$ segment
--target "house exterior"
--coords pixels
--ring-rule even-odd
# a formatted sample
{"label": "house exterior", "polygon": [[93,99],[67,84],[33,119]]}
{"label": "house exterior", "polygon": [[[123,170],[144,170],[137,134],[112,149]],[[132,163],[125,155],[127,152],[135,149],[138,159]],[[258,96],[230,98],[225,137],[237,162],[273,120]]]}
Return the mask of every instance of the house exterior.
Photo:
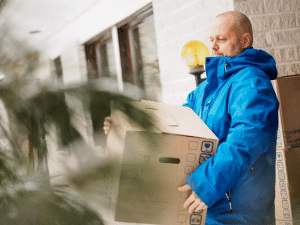
{"label": "house exterior", "polygon": [[[180,105],[185,102],[187,96],[196,86],[194,76],[189,74],[189,68],[181,61],[181,51],[185,44],[192,40],[199,40],[209,45],[207,35],[210,23],[218,14],[226,11],[235,10],[245,13],[252,21],[254,33],[254,47],[265,50],[276,58],[279,77],[300,74],[300,54],[299,50],[300,38],[300,3],[296,0],[193,0],[189,1],[179,0],[102,0],[96,1],[78,16],[46,38],[40,48],[41,56],[40,63],[35,75],[40,79],[63,82],[65,84],[92,82],[96,80],[110,88],[110,86],[125,94],[140,90],[145,92],[142,98],[165,103]],[[81,121],[88,130],[91,122]],[[84,131],[88,140],[91,131]],[[92,124],[99,129],[102,124]]]}
{"label": "house exterior", "polygon": [[[185,102],[187,96],[196,86],[194,77],[189,74],[189,68],[181,61],[181,51],[185,44],[192,40],[199,40],[209,45],[207,35],[211,21],[222,12],[235,10],[245,13],[252,22],[254,34],[254,47],[262,49],[270,53],[276,59],[279,76],[288,76],[300,74],[300,0],[294,0],[139,0],[101,0],[95,1],[75,18],[45,39],[39,49],[41,55],[39,64],[34,75],[41,80],[70,84],[75,83],[98,82],[113,86],[122,93],[144,91],[143,97],[155,101],[171,104],[180,105]],[[93,126],[92,118],[83,117],[77,121],[78,128],[88,143],[97,148],[91,127]],[[65,157],[66,153],[62,151],[58,154],[50,154],[49,162],[53,169],[53,177],[59,176],[61,170],[55,165],[57,155]],[[59,146],[55,144],[55,135],[49,136],[49,147],[52,152],[59,151]],[[80,104],[73,103],[73,107],[80,111]],[[98,148],[99,154],[105,154],[105,150]],[[73,102],[67,96],[65,101]]]}
{"label": "house exterior", "polygon": [[[53,77],[56,73],[54,64],[61,64],[61,75],[64,83],[75,82],[85,82],[96,77],[110,77],[117,81],[119,90],[124,92],[124,82],[132,83],[148,92],[148,98],[157,101],[173,104],[182,104],[189,92],[195,88],[195,82],[193,76],[189,75],[187,67],[181,62],[181,50],[186,43],[192,40],[199,40],[208,45],[207,33],[210,23],[216,15],[226,11],[235,10],[245,13],[253,23],[254,33],[254,47],[266,50],[274,56],[278,64],[279,76],[299,74],[299,26],[300,21],[299,8],[299,1],[293,0],[286,1],[280,0],[195,0],[190,1],[176,0],[141,0],[137,1],[129,0],[102,0],[87,10],[65,27],[47,39],[42,50],[45,60],[36,75]],[[146,64],[153,64],[151,68],[144,68]],[[149,70],[156,74],[149,75]],[[155,89],[156,94],[152,94]]]}

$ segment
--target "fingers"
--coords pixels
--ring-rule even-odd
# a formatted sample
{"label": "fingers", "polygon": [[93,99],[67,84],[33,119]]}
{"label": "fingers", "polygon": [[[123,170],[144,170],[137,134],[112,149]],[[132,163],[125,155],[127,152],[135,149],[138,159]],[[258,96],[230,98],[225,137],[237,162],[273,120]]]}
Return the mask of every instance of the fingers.
{"label": "fingers", "polygon": [[111,127],[112,120],[111,117],[106,117],[104,122],[104,126],[103,129],[106,135],[108,135],[110,131]]}
{"label": "fingers", "polygon": [[203,202],[193,211],[198,212],[200,211],[208,208],[204,202]]}
{"label": "fingers", "polygon": [[186,185],[179,187],[178,190],[182,192],[187,192],[185,191],[191,190],[191,188],[187,183]]}
{"label": "fingers", "polygon": [[111,123],[112,122],[104,121],[104,126],[109,126],[110,128]]}
{"label": "fingers", "polygon": [[104,126],[103,128],[104,130],[104,132],[107,136],[109,134],[110,130],[110,128],[106,126]]}
{"label": "fingers", "polygon": [[109,122],[110,124],[112,120],[112,118],[111,117],[105,117],[105,121]]}
{"label": "fingers", "polygon": [[183,206],[184,208],[188,208],[189,207],[188,211],[190,214],[194,212],[199,212],[199,211],[207,208],[206,204],[194,193],[196,192],[192,192],[192,194],[190,196],[185,202]]}
{"label": "fingers", "polygon": [[198,199],[195,200],[190,206],[188,211],[190,214],[194,212],[198,212],[207,208],[207,207],[204,202],[200,201],[202,200],[198,198]]}
{"label": "fingers", "polygon": [[184,208],[186,208],[193,203],[196,199],[195,194],[194,196],[194,192],[192,192],[192,193],[189,197],[185,202],[183,205]]}

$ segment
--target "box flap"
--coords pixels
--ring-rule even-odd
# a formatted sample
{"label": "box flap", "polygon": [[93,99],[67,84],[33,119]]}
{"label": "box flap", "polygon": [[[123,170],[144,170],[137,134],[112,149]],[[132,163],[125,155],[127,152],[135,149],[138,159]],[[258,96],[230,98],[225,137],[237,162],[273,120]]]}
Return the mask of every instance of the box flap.
{"label": "box flap", "polygon": [[[175,105],[171,105],[142,100],[144,101],[132,103],[137,107],[144,111],[152,117],[152,121],[155,125],[151,132],[160,133],[167,133],[181,135],[196,137],[200,137],[212,139],[218,139],[216,136],[207,126],[200,118],[191,108]],[[141,131],[144,129],[130,122],[125,114],[117,110],[112,110],[112,117],[118,118],[119,124],[113,124],[116,126],[118,125],[119,129],[123,128],[121,129],[128,131]],[[112,103],[112,108],[117,109],[116,103]]]}
{"label": "box flap", "polygon": [[191,108],[175,105],[171,105],[146,101],[141,101],[140,106],[144,108],[146,112],[150,112],[150,114],[154,116],[157,126],[162,133],[168,133],[188,136],[209,138],[214,139],[218,139],[216,136],[207,126],[200,118]]}

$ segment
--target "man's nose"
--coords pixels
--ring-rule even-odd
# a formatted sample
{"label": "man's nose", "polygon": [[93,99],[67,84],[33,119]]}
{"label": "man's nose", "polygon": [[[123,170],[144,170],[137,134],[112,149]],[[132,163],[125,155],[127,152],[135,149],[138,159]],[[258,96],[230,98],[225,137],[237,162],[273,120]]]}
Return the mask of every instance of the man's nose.
{"label": "man's nose", "polygon": [[211,48],[213,51],[217,51],[219,48],[216,42],[217,41],[213,41],[211,44]]}

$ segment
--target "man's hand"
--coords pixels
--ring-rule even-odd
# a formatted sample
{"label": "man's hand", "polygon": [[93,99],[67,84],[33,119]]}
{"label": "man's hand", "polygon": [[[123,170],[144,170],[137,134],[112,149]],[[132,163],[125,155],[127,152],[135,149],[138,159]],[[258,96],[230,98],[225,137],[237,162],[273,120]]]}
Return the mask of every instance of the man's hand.
{"label": "man's hand", "polygon": [[108,135],[110,131],[111,127],[112,120],[111,117],[106,117],[104,123],[104,127],[103,128],[106,135]]}
{"label": "man's hand", "polygon": [[[183,206],[185,208],[189,207],[188,211],[190,214],[194,212],[199,212],[200,210],[207,209],[207,207],[203,201],[196,195],[194,191],[192,191],[191,195],[189,197],[185,202]],[[179,191],[184,192],[192,190],[190,186],[187,184],[183,186],[178,188]]]}

